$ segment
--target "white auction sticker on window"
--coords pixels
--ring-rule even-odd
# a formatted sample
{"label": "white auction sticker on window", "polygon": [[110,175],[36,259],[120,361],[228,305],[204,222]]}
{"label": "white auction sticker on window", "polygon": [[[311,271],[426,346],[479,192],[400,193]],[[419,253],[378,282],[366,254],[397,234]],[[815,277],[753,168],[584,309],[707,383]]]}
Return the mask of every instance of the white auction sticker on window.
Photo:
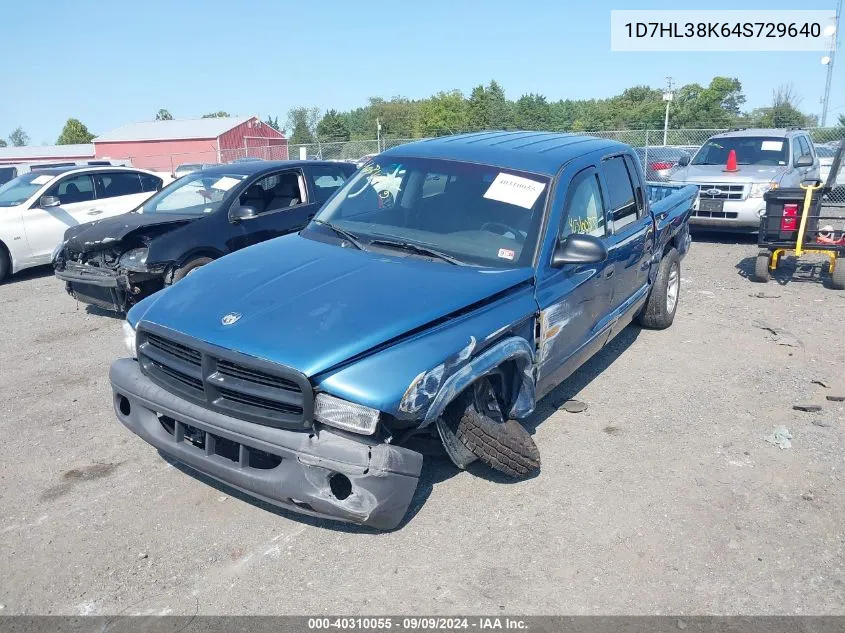
{"label": "white auction sticker on window", "polygon": [[544,189],[545,183],[505,173],[499,173],[485,193],[483,197],[528,209],[532,208],[534,204]]}
{"label": "white auction sticker on window", "polygon": [[498,251],[498,257],[504,259],[513,260],[515,256],[515,251],[510,249],[500,248]]}
{"label": "white auction sticker on window", "polygon": [[38,176],[31,181],[31,184],[38,185],[43,185],[48,183],[54,179],[55,176],[44,174]]}
{"label": "white auction sticker on window", "polygon": [[224,176],[215,182],[212,188],[224,191],[227,191],[232,188],[240,182],[238,179],[230,177]]}
{"label": "white auction sticker on window", "polygon": [[782,151],[783,145],[783,141],[763,140],[761,146],[761,151]]}

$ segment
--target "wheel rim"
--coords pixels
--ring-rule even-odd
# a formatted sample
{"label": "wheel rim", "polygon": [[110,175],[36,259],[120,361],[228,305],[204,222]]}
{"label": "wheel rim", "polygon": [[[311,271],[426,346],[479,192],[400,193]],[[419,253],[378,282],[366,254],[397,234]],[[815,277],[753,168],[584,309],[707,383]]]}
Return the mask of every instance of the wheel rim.
{"label": "wheel rim", "polygon": [[676,308],[679,293],[680,281],[679,271],[677,265],[674,265],[670,270],[666,294],[666,304],[667,312],[671,314]]}

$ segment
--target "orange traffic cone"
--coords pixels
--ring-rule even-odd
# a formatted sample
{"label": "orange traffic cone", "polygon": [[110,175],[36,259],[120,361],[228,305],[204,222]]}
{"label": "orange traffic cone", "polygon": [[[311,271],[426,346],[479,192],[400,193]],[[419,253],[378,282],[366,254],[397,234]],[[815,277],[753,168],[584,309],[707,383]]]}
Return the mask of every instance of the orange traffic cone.
{"label": "orange traffic cone", "polygon": [[738,171],[737,162],[736,151],[732,149],[729,153],[727,161],[726,168],[722,171],[729,172],[734,172]]}

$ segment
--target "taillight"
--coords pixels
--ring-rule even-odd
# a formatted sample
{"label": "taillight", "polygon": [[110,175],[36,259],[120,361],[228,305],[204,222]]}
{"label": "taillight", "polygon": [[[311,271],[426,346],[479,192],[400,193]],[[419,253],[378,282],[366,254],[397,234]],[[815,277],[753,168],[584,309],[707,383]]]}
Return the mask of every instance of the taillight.
{"label": "taillight", "polygon": [[798,227],[798,204],[784,204],[783,210],[783,214],[781,222],[781,231],[795,231]]}
{"label": "taillight", "polygon": [[669,169],[673,167],[675,163],[669,162],[655,162],[650,164],[650,167],[653,171],[657,171]]}

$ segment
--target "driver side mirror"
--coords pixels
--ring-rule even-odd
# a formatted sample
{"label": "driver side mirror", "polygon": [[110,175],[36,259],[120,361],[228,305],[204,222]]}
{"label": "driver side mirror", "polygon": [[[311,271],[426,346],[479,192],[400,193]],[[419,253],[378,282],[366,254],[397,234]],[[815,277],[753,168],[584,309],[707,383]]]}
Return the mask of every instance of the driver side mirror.
{"label": "driver side mirror", "polygon": [[46,209],[60,206],[61,202],[59,198],[55,196],[44,195],[39,198],[39,207]]}
{"label": "driver side mirror", "polygon": [[558,268],[568,264],[577,264],[598,263],[607,259],[608,251],[604,241],[592,235],[580,234],[570,234],[563,242],[559,242],[553,254],[552,261],[552,267]]}
{"label": "driver side mirror", "polygon": [[691,160],[689,156],[687,155],[681,155],[678,161],[678,165],[681,167],[685,167],[689,165]]}
{"label": "driver side mirror", "polygon": [[239,206],[230,213],[230,221],[233,223],[237,223],[257,217],[257,210],[251,206]]}
{"label": "driver side mirror", "polygon": [[814,162],[812,156],[808,155],[801,155],[795,162],[795,167],[809,167],[813,166]]}

